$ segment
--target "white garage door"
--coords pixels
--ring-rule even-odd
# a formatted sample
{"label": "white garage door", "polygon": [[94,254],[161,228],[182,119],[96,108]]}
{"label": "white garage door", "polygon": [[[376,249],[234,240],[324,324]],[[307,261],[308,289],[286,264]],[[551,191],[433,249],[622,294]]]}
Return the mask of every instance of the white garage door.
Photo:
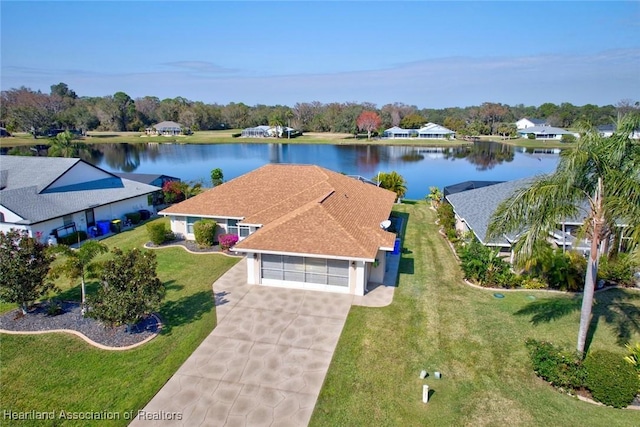
{"label": "white garage door", "polygon": [[344,287],[348,287],[349,283],[349,261],[319,258],[301,257],[280,255],[262,254],[261,277],[268,280],[273,280],[336,286]]}

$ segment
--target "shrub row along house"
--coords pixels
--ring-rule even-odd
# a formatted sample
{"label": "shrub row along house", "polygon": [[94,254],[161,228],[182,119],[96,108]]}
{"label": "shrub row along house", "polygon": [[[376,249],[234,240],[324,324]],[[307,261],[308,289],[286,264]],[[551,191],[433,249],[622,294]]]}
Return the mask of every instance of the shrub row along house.
{"label": "shrub row along house", "polygon": [[384,131],[383,136],[384,138],[393,139],[405,139],[409,138],[428,139],[451,139],[455,137],[455,132],[440,125],[432,123],[428,123],[419,129],[405,129],[395,126]]}
{"label": "shrub row along house", "polygon": [[170,217],[172,232],[187,239],[194,240],[194,224],[203,218],[214,219],[218,225],[217,234],[235,233],[240,239],[233,250],[247,255],[247,283],[364,295],[369,283],[383,283],[387,252],[393,251],[396,244],[396,235],[385,228],[397,194],[368,183],[313,165],[269,164],[168,208],[158,213]]}
{"label": "shrub row along house", "polygon": [[[33,237],[38,237],[44,242],[52,235],[56,238],[61,238],[78,231],[88,232],[92,227],[123,218],[126,213],[142,210],[153,210],[152,202],[154,194],[160,191],[159,187],[120,177],[79,159],[69,158],[51,158],[2,155],[0,159],[0,231],[6,232],[11,229],[25,230]],[[109,232],[109,225],[105,231]]]}

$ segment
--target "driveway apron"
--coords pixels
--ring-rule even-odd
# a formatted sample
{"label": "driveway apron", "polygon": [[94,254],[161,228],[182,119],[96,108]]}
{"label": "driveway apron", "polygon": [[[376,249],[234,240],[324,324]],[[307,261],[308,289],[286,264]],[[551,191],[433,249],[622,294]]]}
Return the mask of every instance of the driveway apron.
{"label": "driveway apron", "polygon": [[217,314],[217,326],[132,422],[131,426],[169,426],[173,425],[196,426],[306,426],[309,421],[354,296],[320,292],[251,285],[246,284],[246,261],[242,260],[213,284]]}

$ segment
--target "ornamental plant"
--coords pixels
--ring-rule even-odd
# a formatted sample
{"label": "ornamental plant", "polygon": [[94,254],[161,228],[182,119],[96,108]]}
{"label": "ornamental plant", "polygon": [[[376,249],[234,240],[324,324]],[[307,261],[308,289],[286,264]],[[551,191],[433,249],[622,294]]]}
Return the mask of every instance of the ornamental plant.
{"label": "ornamental plant", "polygon": [[237,235],[233,234],[223,234],[219,236],[219,241],[220,245],[223,250],[227,250],[229,249],[237,243],[239,239]]}
{"label": "ornamental plant", "polygon": [[217,224],[216,221],[209,219],[204,219],[194,222],[194,233],[196,242],[201,246],[205,247],[209,247],[214,245],[215,233]]}
{"label": "ornamental plant", "polygon": [[594,399],[604,404],[618,408],[622,408],[627,406],[634,400],[635,396],[640,388],[640,380],[633,366],[625,361],[623,357],[619,354],[600,350],[589,354],[585,360],[584,364],[587,373],[586,380],[587,387],[591,392]]}

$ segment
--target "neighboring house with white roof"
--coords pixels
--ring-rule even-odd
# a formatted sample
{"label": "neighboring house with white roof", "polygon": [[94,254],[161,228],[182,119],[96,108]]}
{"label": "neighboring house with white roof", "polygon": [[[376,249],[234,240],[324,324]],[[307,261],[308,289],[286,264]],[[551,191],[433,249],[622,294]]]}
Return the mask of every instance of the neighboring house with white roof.
{"label": "neighboring house with white roof", "polygon": [[364,295],[368,283],[383,283],[386,253],[393,251],[396,244],[396,234],[386,230],[396,195],[392,192],[354,178],[313,165],[268,164],[159,212],[170,218],[172,232],[191,240],[194,239],[193,224],[200,219],[209,218],[215,220],[219,227],[217,234],[230,233],[238,235],[240,240],[231,250],[247,254],[247,283]]}
{"label": "neighboring house with white roof", "polygon": [[455,132],[440,125],[432,123],[428,123],[419,129],[405,129],[395,126],[384,131],[383,136],[385,138],[393,139],[408,138],[431,139],[449,139],[455,137]]}
{"label": "neighboring house with white roof", "polygon": [[428,123],[418,130],[418,138],[435,139],[449,139],[455,137],[455,132],[443,126],[436,124],[432,123]]}
{"label": "neighboring house with white roof", "polygon": [[578,133],[571,132],[564,129],[559,128],[550,126],[535,126],[530,128],[521,129],[517,131],[518,135],[523,138],[527,138],[529,134],[534,134],[536,140],[561,140],[563,135],[572,135],[576,137],[580,137]]}
{"label": "neighboring house with white roof", "polygon": [[549,126],[549,124],[546,120],[542,119],[526,118],[526,117],[517,121],[516,124],[517,130],[518,130],[535,127],[538,126]]}
{"label": "neighboring house with white roof", "polygon": [[109,221],[121,218],[127,213],[145,209],[152,210],[149,201],[151,195],[161,188],[122,178],[77,158],[10,156],[2,155],[0,159],[0,230],[5,232],[11,229],[26,230],[32,237],[41,236],[41,241],[45,242],[50,234],[60,237],[76,231],[86,231],[100,221]]}
{"label": "neighboring house with white roof", "polygon": [[241,133],[241,137],[259,138],[276,137],[281,138],[288,134],[292,134],[296,132],[294,128],[283,126],[273,126],[275,127],[263,125],[250,128],[245,128]]}

